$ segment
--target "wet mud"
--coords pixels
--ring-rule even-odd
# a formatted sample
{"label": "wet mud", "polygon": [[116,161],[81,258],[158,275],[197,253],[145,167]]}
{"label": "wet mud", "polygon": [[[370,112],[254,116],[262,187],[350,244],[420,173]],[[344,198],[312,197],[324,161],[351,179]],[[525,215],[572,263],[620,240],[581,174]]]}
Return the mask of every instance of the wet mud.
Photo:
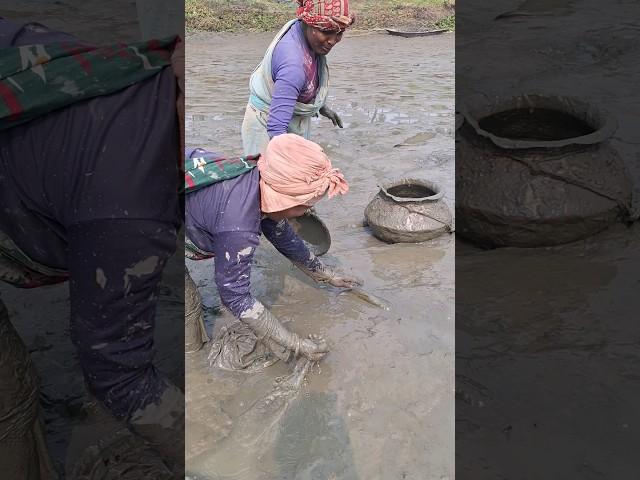
{"label": "wet mud", "polygon": [[2,8],[0,16],[16,21],[32,22],[41,23],[52,29],[70,33],[86,41],[99,43],[114,41],[140,41],[140,33],[135,0],[117,0],[106,2],[99,0],[34,0],[27,2],[2,2]]}
{"label": "wet mud", "polygon": [[[260,410],[259,403],[273,392],[274,379],[292,373],[281,361],[256,375],[209,369],[205,351],[187,356],[187,468],[196,479],[234,478],[243,479],[426,479],[452,479],[454,475],[453,358],[454,238],[448,235],[423,244],[388,245],[376,239],[363,224],[365,207],[379,191],[378,185],[398,177],[422,177],[443,186],[447,204],[454,206],[454,35],[406,39],[375,34],[351,38],[347,35],[328,57],[331,70],[330,106],[342,117],[344,129],[335,128],[326,118],[312,120],[312,139],[319,142],[350,183],[349,195],[316,204],[316,212],[331,231],[332,244],[323,261],[364,279],[363,293],[316,285],[263,239],[257,251],[252,273],[252,292],[290,329],[301,335],[321,334],[330,342],[330,353],[307,373],[306,380],[277,410]],[[227,154],[241,154],[240,128],[248,96],[248,77],[260,60],[273,35],[196,34],[187,38],[187,143]],[[218,331],[222,323],[213,276],[213,260],[186,262],[205,303],[205,319],[211,334]]]}
{"label": "wet mud", "polygon": [[[462,452],[456,471],[460,478],[590,478],[630,478],[637,474],[637,456],[633,447],[638,435],[640,384],[636,370],[640,359],[634,343],[637,337],[638,273],[640,266],[640,229],[637,223],[629,227],[618,222],[603,232],[581,241],[557,247],[527,249],[507,248],[484,251],[458,240],[456,264],[456,290],[462,294],[456,299],[456,452]],[[498,13],[517,10],[518,2],[507,0],[490,4],[465,5],[461,12],[466,27],[456,80],[459,91],[484,94],[488,98],[532,93],[582,97],[608,110],[620,124],[611,143],[624,160],[634,186],[633,208],[637,214],[640,185],[637,115],[640,98],[637,88],[638,63],[630,59],[638,56],[637,27],[628,20],[640,16],[637,3],[618,1],[606,7],[594,0],[526,2],[522,8],[546,15],[492,22]],[[477,62],[483,56],[520,59],[512,62]]]}
{"label": "wet mud", "polygon": [[[264,468],[259,464],[262,460],[261,456],[245,455],[249,451],[267,451],[276,445],[274,434],[277,434],[280,421],[287,415],[290,402],[295,399],[312,366],[312,362],[301,357],[295,365],[292,373],[288,376],[278,378],[273,389],[253,404],[239,419],[233,428],[233,435],[228,436],[218,447],[214,456],[208,450],[190,460],[187,472],[188,477],[203,478],[201,474],[193,474],[190,472],[215,472],[211,478],[255,478],[256,473]],[[210,476],[205,474],[204,478]]]}

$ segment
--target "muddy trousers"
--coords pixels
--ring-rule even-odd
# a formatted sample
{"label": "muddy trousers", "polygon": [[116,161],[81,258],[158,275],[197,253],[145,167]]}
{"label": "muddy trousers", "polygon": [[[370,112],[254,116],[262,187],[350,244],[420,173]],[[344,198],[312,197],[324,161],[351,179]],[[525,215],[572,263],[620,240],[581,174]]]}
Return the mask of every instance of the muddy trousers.
{"label": "muddy trousers", "polygon": [[[184,393],[152,365],[157,297],[156,290],[166,261],[175,250],[176,230],[174,225],[154,221],[100,220],[72,225],[68,229],[71,318],[70,323],[71,339],[75,346],[87,389],[113,416],[127,421],[132,430],[146,440],[179,470],[184,461]],[[6,317],[2,324],[3,332],[0,342],[1,379],[0,384],[0,401],[0,426],[6,423],[3,419],[15,417],[12,410],[30,405],[24,398],[34,398],[33,409],[38,409],[36,381],[25,348]],[[10,425],[0,429],[0,436],[17,429]],[[4,475],[5,469],[0,469],[0,478],[38,478]],[[10,403],[14,398],[22,399],[19,404]],[[30,368],[16,367],[27,362]],[[0,449],[0,456],[6,455],[6,449]]]}
{"label": "muddy trousers", "polygon": [[[166,263],[176,248],[177,229],[172,223],[138,219],[133,220],[113,219],[79,223],[68,228],[71,317],[71,339],[76,347],[88,390],[112,415],[127,422],[131,430],[147,441],[179,472],[184,466],[184,394],[168,377],[156,368],[153,362],[158,297],[157,290]],[[175,349],[181,349],[183,345],[175,345]]]}
{"label": "muddy trousers", "polygon": [[39,401],[39,393],[36,373],[27,350],[24,344],[9,319],[7,309],[0,298],[0,470],[2,478],[29,480],[48,480],[58,478],[47,451]]}
{"label": "muddy trousers", "polygon": [[190,275],[185,264],[185,353],[192,353],[200,350],[205,343],[209,341],[208,335],[205,328],[202,307],[202,300],[196,285]]}

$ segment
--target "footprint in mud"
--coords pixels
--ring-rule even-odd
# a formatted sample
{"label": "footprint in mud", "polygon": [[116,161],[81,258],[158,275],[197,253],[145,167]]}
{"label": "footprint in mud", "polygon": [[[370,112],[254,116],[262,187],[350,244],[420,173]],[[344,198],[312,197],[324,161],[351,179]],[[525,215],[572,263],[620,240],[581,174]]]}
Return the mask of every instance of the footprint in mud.
{"label": "footprint in mud", "polygon": [[152,448],[141,440],[133,435],[126,429],[122,429],[101,440],[98,444],[89,446],[75,464],[67,477],[71,480],[171,480],[175,477],[169,468]]}
{"label": "footprint in mud", "polygon": [[335,393],[315,392],[308,392],[304,399],[300,399],[292,405],[281,423],[273,449],[274,465],[271,472],[273,478],[306,478],[356,480],[360,478],[355,467],[353,453],[346,422],[337,412],[337,398]]}
{"label": "footprint in mud", "polygon": [[438,150],[431,153],[425,156],[415,158],[416,162],[422,167],[439,167],[455,160],[455,156],[453,152],[447,151]]}

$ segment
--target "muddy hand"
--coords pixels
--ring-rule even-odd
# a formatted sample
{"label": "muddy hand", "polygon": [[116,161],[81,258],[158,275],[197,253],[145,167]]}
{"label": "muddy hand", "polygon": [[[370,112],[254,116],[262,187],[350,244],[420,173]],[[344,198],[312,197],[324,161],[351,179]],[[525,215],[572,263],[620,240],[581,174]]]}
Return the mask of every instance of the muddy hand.
{"label": "muddy hand", "polygon": [[[263,306],[260,302],[256,301],[254,305],[245,315],[241,315],[240,319],[250,327],[259,339],[267,344],[278,357],[285,361],[289,360],[291,353],[296,356],[303,355],[313,361],[319,361],[328,351],[328,346],[326,342],[322,337],[315,335],[311,335],[306,339],[302,339],[295,333],[290,331],[285,327],[281,323],[270,311]],[[278,352],[278,350],[273,348],[274,343],[284,348],[286,352]]]}
{"label": "muddy hand", "polygon": [[333,286],[343,288],[351,288],[362,285],[363,281],[358,278],[342,274],[334,270],[330,267],[321,263],[319,268],[313,271],[309,269],[304,265],[299,263],[294,263],[300,270],[317,282],[323,283],[327,283]]}
{"label": "muddy hand", "polygon": [[363,281],[357,277],[346,275],[329,267],[324,266],[322,274],[324,274],[325,278],[321,280],[335,287],[344,288],[351,288],[362,285]]}
{"label": "muddy hand", "polygon": [[308,339],[302,339],[300,347],[300,353],[306,357],[310,360],[316,362],[321,360],[328,352],[328,345],[326,341],[322,336],[318,335],[311,334]]}
{"label": "muddy hand", "polygon": [[343,125],[341,119],[336,112],[325,106],[324,106],[320,109],[319,113],[327,118],[329,118],[332,122],[334,126],[338,126],[339,128],[343,128]]}

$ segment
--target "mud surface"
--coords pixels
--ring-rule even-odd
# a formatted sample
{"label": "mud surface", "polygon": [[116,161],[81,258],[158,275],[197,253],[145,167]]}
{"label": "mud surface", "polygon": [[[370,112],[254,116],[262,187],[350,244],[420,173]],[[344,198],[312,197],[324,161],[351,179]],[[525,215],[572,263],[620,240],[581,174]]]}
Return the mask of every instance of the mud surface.
{"label": "mud surface", "polygon": [[[332,287],[319,288],[264,241],[259,248],[252,274],[252,292],[288,326],[299,334],[318,333],[328,338],[332,350],[319,366],[312,369],[302,390],[287,401],[286,410],[267,411],[247,434],[247,421],[271,390],[275,378],[289,372],[280,362],[258,375],[212,371],[206,367],[206,350],[187,357],[187,464],[202,469],[191,473],[201,478],[283,479],[452,479],[454,474],[453,348],[454,242],[448,235],[426,244],[387,245],[375,239],[362,225],[364,209],[379,189],[377,185],[398,177],[422,177],[443,185],[446,203],[454,205],[454,40],[452,35],[407,39],[375,34],[351,38],[347,35],[328,57],[331,70],[330,106],[342,117],[345,129],[334,128],[328,119],[313,120],[312,139],[319,142],[350,182],[350,192],[345,197],[319,203],[315,208],[332,233],[332,248],[322,259],[365,279],[365,290],[389,303],[391,310],[384,310],[351,293],[342,295]],[[248,94],[248,79],[273,35],[198,34],[187,38],[187,143],[231,154],[241,154],[240,128]],[[208,327],[215,331],[221,326],[211,261],[187,262],[203,297]],[[237,445],[217,466],[206,463],[229,445]]]}
{"label": "mud surface", "polygon": [[[638,439],[640,384],[637,372],[638,273],[640,265],[640,227],[618,225],[588,240],[553,248],[481,251],[462,243],[457,244],[456,289],[460,293],[456,300],[457,451],[460,455],[456,470],[459,479],[511,478],[529,479],[550,478],[630,478],[637,475],[638,464],[634,446]],[[639,45],[637,41],[638,26],[628,20],[640,16],[637,2],[616,1],[604,8],[600,1],[528,1],[520,7],[518,1],[504,0],[495,3],[472,2],[457,12],[458,23],[464,31],[456,80],[459,91],[504,96],[532,93],[583,97],[608,109],[620,124],[612,143],[620,152],[633,178],[636,210],[638,206],[640,171],[637,115],[640,99],[637,87]],[[532,15],[492,20],[498,14],[519,9]],[[478,58],[514,59],[509,62],[478,62]]]}
{"label": "mud surface", "polygon": [[140,33],[135,0],[117,0],[106,2],[102,0],[33,0],[26,2],[17,2],[5,0],[0,0],[0,16],[16,21],[32,22],[41,23],[54,30],[63,31],[73,34],[86,41],[100,43],[116,40],[129,41],[140,41]]}
{"label": "mud surface", "polygon": [[[69,297],[67,284],[40,288],[33,290],[22,290],[0,283],[0,294],[9,311],[10,318],[30,352],[40,378],[41,400],[45,414],[47,441],[56,467],[63,476],[87,446],[104,438],[122,426],[106,417],[97,421],[85,390],[82,375],[69,334]],[[52,28],[72,33],[82,39],[98,43],[109,43],[115,41],[140,41],[135,0],[117,0],[106,2],[97,0],[69,1],[37,0],[29,2],[0,2],[0,15],[16,22],[37,22]],[[168,262],[160,288],[156,331],[157,365],[179,385],[183,383],[183,334],[175,329],[176,321],[182,329],[184,313],[184,266],[182,249]]]}

